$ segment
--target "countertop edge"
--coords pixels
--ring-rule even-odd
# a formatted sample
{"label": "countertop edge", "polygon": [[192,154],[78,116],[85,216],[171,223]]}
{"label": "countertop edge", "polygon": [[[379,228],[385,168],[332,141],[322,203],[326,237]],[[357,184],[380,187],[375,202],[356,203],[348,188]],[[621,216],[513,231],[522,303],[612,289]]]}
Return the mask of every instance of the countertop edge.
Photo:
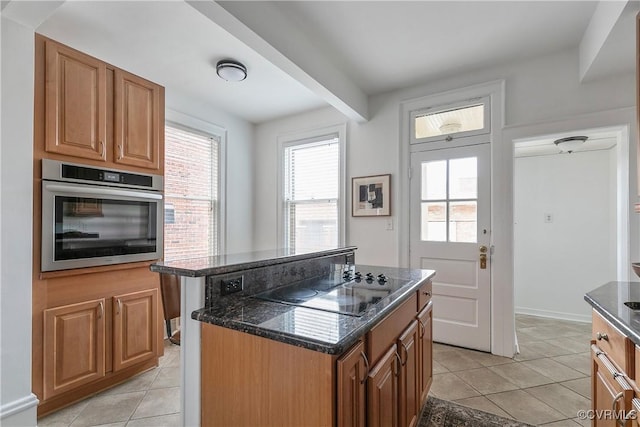
{"label": "countertop edge", "polygon": [[592,306],[594,310],[604,317],[608,321],[624,335],[628,337],[636,345],[640,345],[640,334],[639,334],[618,318],[612,314],[596,300],[587,293],[584,296],[584,300]]}
{"label": "countertop edge", "polygon": [[[264,267],[308,259],[336,255],[351,252],[357,249],[355,246],[319,251],[293,255],[285,255],[272,258],[235,263],[226,265],[202,268],[186,268],[155,263],[149,267],[152,272],[174,274],[186,277],[202,277],[212,275],[226,274],[248,269]],[[174,262],[179,262],[179,259]]]}
{"label": "countertop edge", "polygon": [[408,299],[410,298],[412,293],[422,286],[426,281],[431,280],[435,275],[435,271],[428,276],[424,277],[409,286],[404,292],[400,294],[391,302],[377,313],[364,324],[356,328],[338,342],[334,344],[281,332],[272,331],[259,326],[231,320],[227,321],[218,317],[207,315],[207,309],[203,308],[192,312],[191,317],[194,320],[219,326],[258,336],[299,347],[332,355],[341,355],[389,314]]}

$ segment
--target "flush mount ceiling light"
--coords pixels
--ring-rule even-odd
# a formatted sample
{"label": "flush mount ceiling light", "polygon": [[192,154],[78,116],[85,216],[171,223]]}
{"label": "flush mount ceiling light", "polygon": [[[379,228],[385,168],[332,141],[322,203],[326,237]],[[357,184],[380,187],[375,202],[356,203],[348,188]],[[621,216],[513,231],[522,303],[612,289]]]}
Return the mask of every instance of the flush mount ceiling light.
{"label": "flush mount ceiling light", "polygon": [[439,129],[442,134],[450,134],[459,131],[462,126],[461,123],[454,121],[450,122],[446,122],[439,126]]}
{"label": "flush mount ceiling light", "polygon": [[572,153],[576,149],[582,146],[588,138],[587,136],[572,136],[555,140],[554,143],[560,150],[562,152]]}
{"label": "flush mount ceiling light", "polygon": [[246,67],[242,64],[238,62],[233,60],[226,59],[218,62],[216,66],[216,70],[219,77],[227,81],[240,81],[244,80],[247,76],[247,71]]}

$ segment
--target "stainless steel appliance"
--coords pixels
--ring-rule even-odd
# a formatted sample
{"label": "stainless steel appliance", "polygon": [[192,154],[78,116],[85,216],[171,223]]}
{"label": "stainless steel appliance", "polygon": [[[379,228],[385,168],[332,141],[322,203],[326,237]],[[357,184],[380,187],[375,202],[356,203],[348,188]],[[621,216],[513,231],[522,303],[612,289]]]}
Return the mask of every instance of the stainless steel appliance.
{"label": "stainless steel appliance", "polygon": [[255,298],[292,305],[359,317],[363,315],[376,304],[409,282],[409,280],[390,278],[382,274],[376,274],[369,272],[365,274],[348,268],[341,276],[335,274],[303,280],[283,287],[273,289],[256,294]]}
{"label": "stainless steel appliance", "polygon": [[42,238],[41,271],[50,271],[160,259],[163,251],[163,177],[158,175],[149,175],[42,159]]}

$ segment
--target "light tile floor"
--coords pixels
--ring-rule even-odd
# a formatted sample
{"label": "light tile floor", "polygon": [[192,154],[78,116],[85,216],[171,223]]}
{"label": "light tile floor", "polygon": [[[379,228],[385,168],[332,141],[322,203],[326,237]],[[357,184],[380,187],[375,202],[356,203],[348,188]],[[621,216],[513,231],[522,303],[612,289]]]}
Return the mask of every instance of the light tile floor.
{"label": "light tile floor", "polygon": [[[578,419],[578,410],[590,408],[590,362],[589,345],[591,324],[520,315],[516,315],[516,324],[521,353],[512,359],[466,349],[434,343],[434,379],[430,394],[436,397],[535,425],[558,426],[591,425],[588,421]],[[38,426],[73,427],[81,426],[136,427],[148,426],[159,427],[180,427],[179,386],[179,348],[165,341],[165,354],[160,360],[160,366],[137,376],[127,382],[82,401],[39,420]]]}
{"label": "light tile floor", "polygon": [[558,320],[524,315],[516,315],[516,326],[520,352],[513,359],[500,357],[476,351],[434,343],[434,378],[430,394],[436,397],[535,425],[556,426],[589,426],[591,421],[578,419],[578,411],[590,409],[590,362],[589,343],[592,324]]}

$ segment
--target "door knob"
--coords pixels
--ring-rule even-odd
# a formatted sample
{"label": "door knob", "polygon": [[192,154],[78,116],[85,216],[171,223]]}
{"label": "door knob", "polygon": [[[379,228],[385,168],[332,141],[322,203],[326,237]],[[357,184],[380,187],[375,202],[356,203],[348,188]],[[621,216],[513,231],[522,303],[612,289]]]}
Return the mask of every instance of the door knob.
{"label": "door knob", "polygon": [[482,245],[479,249],[480,253],[485,254],[487,253],[488,249],[486,246]]}

